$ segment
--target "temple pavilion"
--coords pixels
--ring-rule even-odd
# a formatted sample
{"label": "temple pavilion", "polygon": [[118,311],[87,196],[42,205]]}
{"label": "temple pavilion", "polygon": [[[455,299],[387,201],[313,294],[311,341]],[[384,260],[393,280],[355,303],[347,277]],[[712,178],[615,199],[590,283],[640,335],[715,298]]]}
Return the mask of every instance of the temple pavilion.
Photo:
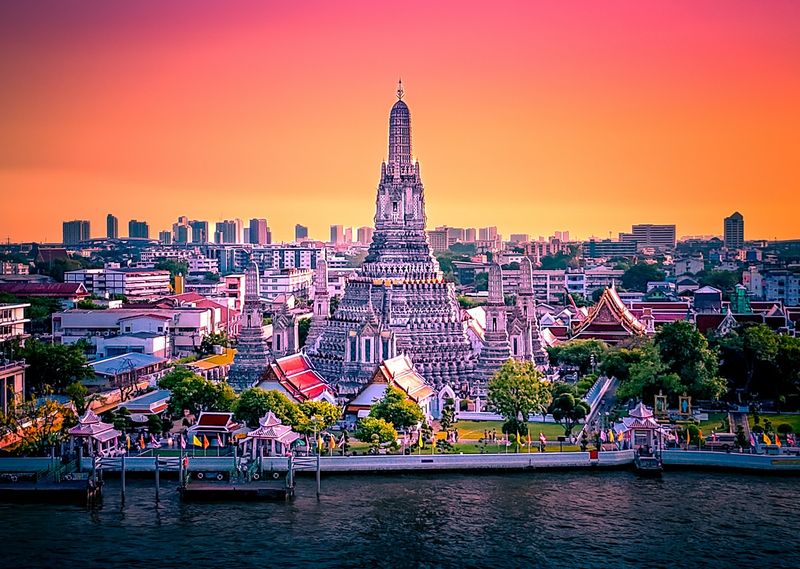
{"label": "temple pavilion", "polygon": [[665,432],[664,428],[655,420],[652,410],[640,402],[635,408],[630,411],[627,417],[622,418],[621,424],[614,429],[619,433],[623,433],[624,438],[627,447],[632,449],[647,448],[653,449],[658,448],[663,448]]}
{"label": "temple pavilion", "polygon": [[571,339],[592,339],[601,340],[609,344],[614,345],[634,336],[643,336],[652,334],[655,332],[652,312],[645,312],[641,319],[637,318],[625,305],[618,295],[616,288],[613,286],[606,289],[595,306],[591,307],[586,318],[574,323]]}
{"label": "temple pavilion", "polygon": [[78,424],[68,430],[70,438],[70,451],[79,450],[83,456],[110,456],[116,453],[121,433],[110,424],[102,422],[99,416],[93,410],[87,410],[78,420]]}
{"label": "temple pavilion", "polygon": [[281,421],[271,410],[266,415],[259,420],[259,427],[249,432],[241,442],[243,456],[249,456],[254,459],[261,456],[282,456],[290,453],[292,444],[301,436],[292,430],[290,426],[283,425]]}

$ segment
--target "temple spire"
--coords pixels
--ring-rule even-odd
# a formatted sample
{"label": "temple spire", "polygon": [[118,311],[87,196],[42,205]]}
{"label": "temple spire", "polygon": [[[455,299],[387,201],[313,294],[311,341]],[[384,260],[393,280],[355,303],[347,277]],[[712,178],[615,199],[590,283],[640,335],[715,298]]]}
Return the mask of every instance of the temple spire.
{"label": "temple spire", "polygon": [[397,95],[398,99],[394,104],[390,112],[389,131],[389,150],[388,163],[391,165],[411,165],[411,136],[410,113],[409,109],[406,103],[402,100],[404,93],[402,82],[398,81]]}

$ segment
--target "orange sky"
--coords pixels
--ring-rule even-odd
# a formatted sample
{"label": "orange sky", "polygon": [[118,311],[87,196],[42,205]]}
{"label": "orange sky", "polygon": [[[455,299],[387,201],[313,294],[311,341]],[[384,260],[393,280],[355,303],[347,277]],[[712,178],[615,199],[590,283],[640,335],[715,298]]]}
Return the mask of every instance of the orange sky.
{"label": "orange sky", "polygon": [[201,219],[267,217],[277,239],[291,239],[295,222],[310,225],[312,237],[327,238],[329,224],[371,225],[380,161],[385,157],[388,114],[398,77],[402,75],[412,116],[414,148],[426,187],[429,225],[499,226],[501,231],[546,235],[563,228],[578,236],[615,234],[638,222],[677,223],[679,235],[721,233],[722,218],[737,209],[745,215],[747,238],[800,237],[797,220],[800,175],[800,1],[542,2],[203,2],[53,2],[0,3],[0,237],[60,240],[62,219],[90,218],[94,237],[104,234],[106,212],[117,214],[124,235],[130,218],[149,220],[153,237],[182,214]]}

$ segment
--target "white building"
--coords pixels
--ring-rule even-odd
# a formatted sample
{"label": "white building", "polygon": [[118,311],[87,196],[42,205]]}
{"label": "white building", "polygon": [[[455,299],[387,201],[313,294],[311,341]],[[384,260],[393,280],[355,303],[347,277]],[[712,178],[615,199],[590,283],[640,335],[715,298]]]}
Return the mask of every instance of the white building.
{"label": "white building", "polygon": [[189,274],[196,274],[213,273],[215,274],[219,272],[219,260],[215,258],[209,258],[200,255],[190,256],[187,260],[188,264],[188,270]]}
{"label": "white building", "polygon": [[[25,330],[25,324],[31,321],[25,315],[25,309],[30,307],[30,304],[24,303],[17,303],[15,304],[0,304],[0,344],[13,339],[19,339],[23,341],[29,336]],[[0,351],[0,358],[2,354]]]}
{"label": "white building", "polygon": [[298,298],[309,298],[312,287],[314,270],[308,269],[292,269],[272,270],[267,270],[261,274],[261,295],[263,299],[271,300],[280,295],[293,295]]}
{"label": "white building", "polygon": [[82,283],[90,294],[101,296],[123,295],[131,299],[144,299],[162,296],[170,293],[170,272],[165,270],[126,268],[105,268],[101,269],[84,269],[65,272],[65,283]]}
{"label": "white building", "polygon": [[53,327],[53,339],[54,343],[73,344],[83,339],[90,343],[93,352],[104,357],[129,352],[142,353],[164,357],[182,357],[194,353],[206,335],[224,330],[227,324],[221,311],[210,307],[180,306],[172,309],[152,308],[146,309],[70,310],[54,313],[52,317]]}
{"label": "white building", "polygon": [[325,249],[318,247],[301,246],[289,245],[273,245],[265,247],[254,247],[253,253],[261,271],[272,269],[286,269],[290,268],[305,269],[315,269],[317,265],[317,260],[325,257]]}

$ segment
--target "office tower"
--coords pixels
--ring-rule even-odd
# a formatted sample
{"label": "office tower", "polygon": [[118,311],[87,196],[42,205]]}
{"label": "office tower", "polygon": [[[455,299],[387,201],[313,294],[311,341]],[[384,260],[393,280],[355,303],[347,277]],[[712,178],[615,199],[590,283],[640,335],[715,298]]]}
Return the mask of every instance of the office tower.
{"label": "office tower", "polygon": [[149,239],[149,227],[147,223],[143,221],[130,220],[128,226],[128,234],[129,238],[140,238]]}
{"label": "office tower", "polygon": [[173,243],[184,245],[192,241],[192,229],[186,216],[180,216],[175,224],[172,225],[173,239]]}
{"label": "office tower", "polygon": [[253,244],[260,245],[271,244],[271,234],[266,219],[260,218],[255,218],[250,220],[249,231],[249,242]]}
{"label": "office tower", "polygon": [[209,243],[209,227],[207,221],[197,220],[192,220],[187,223],[191,228],[191,242],[197,244]]}
{"label": "office tower", "polygon": [[467,243],[474,243],[477,239],[477,232],[475,228],[468,228],[466,229],[465,230],[465,235],[464,242]]}
{"label": "office tower", "polygon": [[109,213],[107,217],[106,223],[107,227],[106,237],[109,239],[118,239],[118,218],[115,216]]}
{"label": "office tower", "polygon": [[159,232],[159,242],[164,245],[172,245],[172,232],[168,230],[164,230]]}
{"label": "office tower", "polygon": [[732,214],[731,216],[724,218],[724,243],[727,248],[741,248],[744,243],[744,219],[742,214],[737,211]]}
{"label": "office tower", "polygon": [[239,218],[231,220],[224,220],[215,224],[215,242],[222,244],[237,244],[243,242],[242,233],[242,222]]}
{"label": "office tower", "polygon": [[342,225],[330,225],[330,243],[334,245],[342,244],[344,241],[344,229]]}
{"label": "office tower", "polygon": [[299,241],[303,240],[308,239],[308,227],[296,223],[295,228],[295,241]]}
{"label": "office tower", "polygon": [[62,239],[64,245],[73,245],[90,239],[90,222],[87,220],[74,220],[62,222]]}
{"label": "office tower", "polygon": [[644,248],[652,248],[662,251],[671,250],[675,248],[676,242],[676,227],[674,224],[668,225],[646,224],[634,224],[631,233],[620,233],[620,240],[629,242],[632,241],[637,243],[637,248],[640,250]]}
{"label": "office tower", "polygon": [[357,240],[359,244],[364,245],[368,245],[372,242],[373,228],[367,226],[358,228],[357,233]]}

